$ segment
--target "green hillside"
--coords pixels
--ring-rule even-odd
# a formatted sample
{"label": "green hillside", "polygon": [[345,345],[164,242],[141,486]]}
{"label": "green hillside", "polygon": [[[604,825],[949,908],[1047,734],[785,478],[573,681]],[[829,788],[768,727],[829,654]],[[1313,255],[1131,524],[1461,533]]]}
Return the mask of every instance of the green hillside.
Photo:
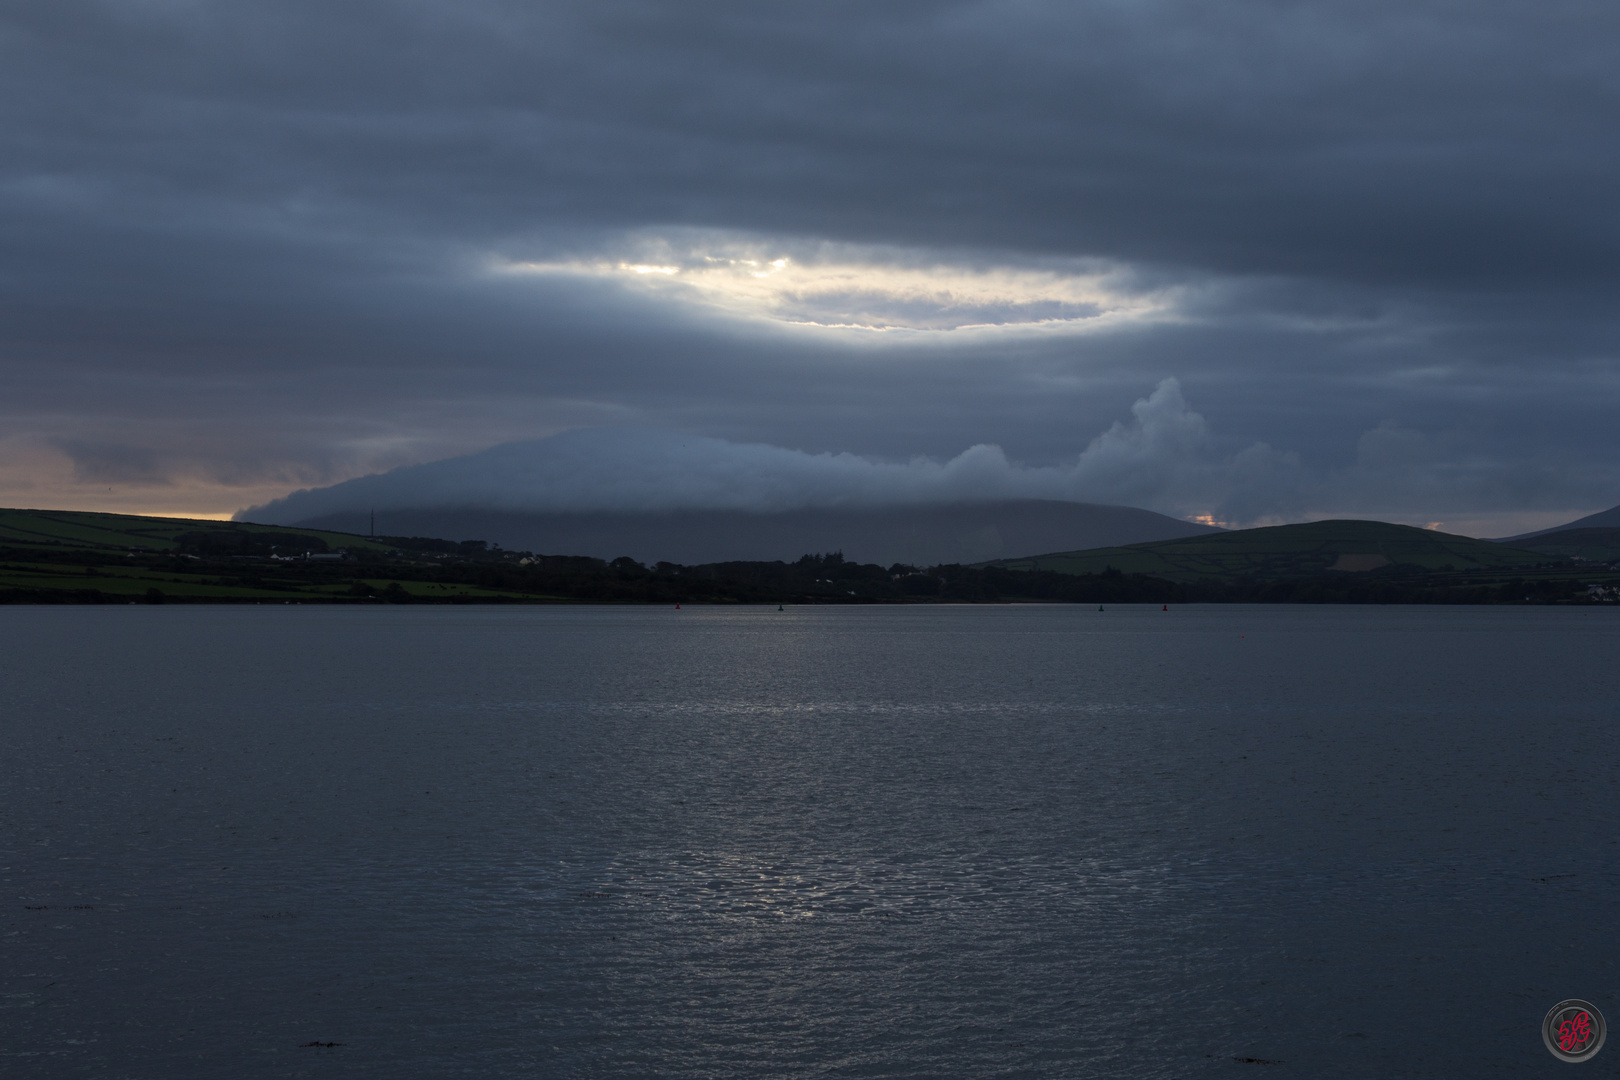
{"label": "green hillside", "polygon": [[0,545],[9,548],[69,548],[108,552],[174,552],[195,544],[210,543],[218,547],[234,545],[249,549],[268,548],[285,538],[288,553],[303,537],[305,549],[324,551],[344,548],[386,551],[388,546],[363,537],[333,532],[200,519],[166,518],[90,512],[0,509]]}
{"label": "green hillside", "polygon": [[1101,573],[1111,567],[1124,573],[1144,574],[1181,582],[1241,578],[1273,579],[1335,574],[1360,574],[1393,566],[1437,571],[1493,570],[1544,563],[1556,557],[1521,548],[1402,525],[1372,521],[1334,520],[1245,530],[1126,546],[1049,554],[984,564],[1011,570],[1047,570],[1073,574]]}
{"label": "green hillside", "polygon": [[[163,518],[88,512],[0,509],[0,602],[326,602],[384,597],[465,602],[528,598],[507,588],[489,587],[465,574],[447,582],[438,570],[443,561],[469,547],[444,541],[364,537],[336,532],[199,519]],[[479,553],[486,558],[505,558],[504,553]]]}

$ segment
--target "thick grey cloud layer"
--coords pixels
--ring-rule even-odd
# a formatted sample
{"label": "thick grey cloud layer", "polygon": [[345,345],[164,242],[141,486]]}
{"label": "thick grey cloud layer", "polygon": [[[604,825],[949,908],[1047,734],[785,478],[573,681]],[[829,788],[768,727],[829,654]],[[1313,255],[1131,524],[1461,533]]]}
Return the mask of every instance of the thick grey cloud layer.
{"label": "thick grey cloud layer", "polygon": [[1232,469],[1270,464],[1267,447],[1251,447],[1241,457],[1245,465],[1211,463],[1201,457],[1209,442],[1203,418],[1188,408],[1174,380],[1166,380],[1152,396],[1136,403],[1132,425],[1117,424],[1092,442],[1074,463],[1031,468],[1010,462],[1001,447],[979,444],[944,462],[919,456],[903,462],[875,461],[849,453],[812,453],[648,429],[580,429],[539,441],[505,444],[477,454],[403,468],[312,491],[301,491],[241,515],[248,520],[290,523],[337,513],[372,510],[484,508],[506,511],[566,512],[713,509],[767,512],[816,508],[897,506],[1019,499],[1113,502],[1122,494],[1172,501],[1230,485]]}
{"label": "thick grey cloud layer", "polygon": [[1331,472],[1310,468],[1296,455],[1259,443],[1222,455],[1205,419],[1190,407],[1173,378],[1131,407],[1132,417],[1095,437],[1074,460],[1038,467],[1011,461],[1001,447],[979,443],[944,461],[921,456],[886,462],[848,453],[811,453],[758,443],[745,444],[657,429],[578,429],[546,439],[503,444],[475,454],[397,469],[291,495],[241,512],[244,521],[289,523],[376,511],[481,509],[508,512],[556,512],[720,510],[755,512],[957,504],[1014,499],[1039,499],[1136,505],[1211,523],[1234,524],[1305,514],[1325,500],[1349,513],[1367,513],[1392,495],[1448,512],[1489,501],[1492,476],[1443,462],[1443,453],[1421,434],[1389,424],[1362,435],[1352,464]]}
{"label": "thick grey cloud layer", "polygon": [[[953,459],[964,447],[993,443],[1030,469],[1065,469],[1168,376],[1208,419],[1198,452],[1110,489],[1108,499],[1244,517],[1337,513],[1495,518],[1594,510],[1620,500],[1616,329],[1617,9],[1600,3],[824,3],[820,4],[150,2],[11,5],[0,15],[0,495],[8,502],[231,509],[299,487],[579,427],[630,426],[884,460]],[[1112,317],[1056,330],[886,335],[796,325],[839,322],[861,323]],[[700,259],[744,259],[751,250],[811,275],[762,294],[741,275],[692,285]],[[688,262],[660,289],[623,268],[676,248]],[[1233,479],[1255,444],[1267,445],[1261,479]]]}

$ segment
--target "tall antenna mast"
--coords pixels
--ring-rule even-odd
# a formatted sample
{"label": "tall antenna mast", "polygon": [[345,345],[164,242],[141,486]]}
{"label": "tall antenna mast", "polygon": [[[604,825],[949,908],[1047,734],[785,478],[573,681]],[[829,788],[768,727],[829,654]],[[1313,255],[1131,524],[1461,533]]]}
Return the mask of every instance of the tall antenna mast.
{"label": "tall antenna mast", "polygon": [[373,539],[375,536],[375,512],[373,508],[370,512],[370,529],[369,534]]}

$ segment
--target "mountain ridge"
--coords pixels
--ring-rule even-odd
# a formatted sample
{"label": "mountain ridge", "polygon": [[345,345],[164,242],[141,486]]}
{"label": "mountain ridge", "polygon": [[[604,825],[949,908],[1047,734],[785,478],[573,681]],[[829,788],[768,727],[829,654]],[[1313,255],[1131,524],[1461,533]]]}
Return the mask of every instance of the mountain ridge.
{"label": "mountain ridge", "polygon": [[1494,542],[1390,523],[1348,519],[1323,521],[1225,532],[1212,536],[1178,538],[1141,544],[1058,552],[1016,559],[987,561],[984,565],[1011,570],[1047,570],[1077,574],[1104,572],[1110,568],[1126,573],[1144,574],[1182,582],[1217,579],[1299,577],[1331,573],[1358,574],[1398,567],[1444,570],[1497,569],[1550,562],[1549,555]]}
{"label": "mountain ridge", "polygon": [[1498,543],[1512,543],[1575,529],[1604,528],[1620,528],[1620,504],[1606,510],[1595,513],[1555,527],[1493,540]]}

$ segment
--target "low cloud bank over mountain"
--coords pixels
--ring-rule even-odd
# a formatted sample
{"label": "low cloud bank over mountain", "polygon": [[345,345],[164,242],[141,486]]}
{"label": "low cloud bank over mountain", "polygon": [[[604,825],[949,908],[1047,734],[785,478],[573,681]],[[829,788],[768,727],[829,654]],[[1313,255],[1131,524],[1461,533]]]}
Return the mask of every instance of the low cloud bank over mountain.
{"label": "low cloud bank over mountain", "polygon": [[[1369,517],[1445,527],[1466,535],[1499,535],[1508,531],[1474,512],[1522,491],[1556,487],[1556,477],[1535,461],[1506,468],[1498,460],[1465,457],[1453,442],[1387,421],[1360,434],[1353,457],[1334,467],[1309,466],[1292,450],[1223,438],[1189,405],[1176,378],[1167,378],[1070,460],[1046,464],[1021,464],[993,443],[978,443],[948,458],[884,459],[844,452],[811,452],[758,442],[739,442],[654,428],[581,428],[545,439],[505,443],[481,452],[397,469],[291,495],[238,513],[240,519],[276,524],[315,523],[346,529],[365,528],[372,510],[396,522],[381,530],[397,535],[407,520],[449,536],[469,514],[543,515],[716,513],[762,515],[815,511],[862,512],[1034,500],[1143,508],[1176,519],[1239,527],[1332,517]],[[1415,508],[1403,517],[1388,514],[1391,505]],[[987,558],[1035,553],[1012,551],[982,555]]]}
{"label": "low cloud bank over mountain", "polygon": [[377,532],[491,540],[513,549],[691,563],[744,559],[792,559],[805,552],[839,550],[861,561],[931,565],[1170,538],[1208,530],[1209,526],[1128,506],[1098,504],[1143,500],[1173,504],[1208,493],[1271,452],[1257,446],[1223,462],[1210,458],[1209,435],[1202,417],[1190,409],[1171,378],[1134,406],[1132,421],[1102,433],[1072,462],[1044,467],[1016,464],[996,445],[978,444],[945,461],[920,456],[898,462],[634,428],[579,429],[546,439],[503,444],[480,453],[395,470],[289,496],[238,515],[245,520],[365,531],[375,515]]}
{"label": "low cloud bank over mountain", "polygon": [[741,443],[662,430],[615,428],[574,430],[546,439],[504,444],[479,453],[394,470],[288,496],[238,515],[247,520],[284,524],[351,512],[460,509],[511,512],[569,513],[716,510],[769,513],[810,509],[903,507],[1029,499],[1178,505],[1229,484],[1241,474],[1276,466],[1276,455],[1258,444],[1223,462],[1209,459],[1209,434],[1203,418],[1189,408],[1175,379],[1165,379],[1151,395],[1135,403],[1131,424],[1118,424],[1094,439],[1073,463],[1031,467],[1011,461],[998,445],[976,444],[945,462],[919,456],[903,462],[880,461],[848,453],[812,453],[759,443]]}

